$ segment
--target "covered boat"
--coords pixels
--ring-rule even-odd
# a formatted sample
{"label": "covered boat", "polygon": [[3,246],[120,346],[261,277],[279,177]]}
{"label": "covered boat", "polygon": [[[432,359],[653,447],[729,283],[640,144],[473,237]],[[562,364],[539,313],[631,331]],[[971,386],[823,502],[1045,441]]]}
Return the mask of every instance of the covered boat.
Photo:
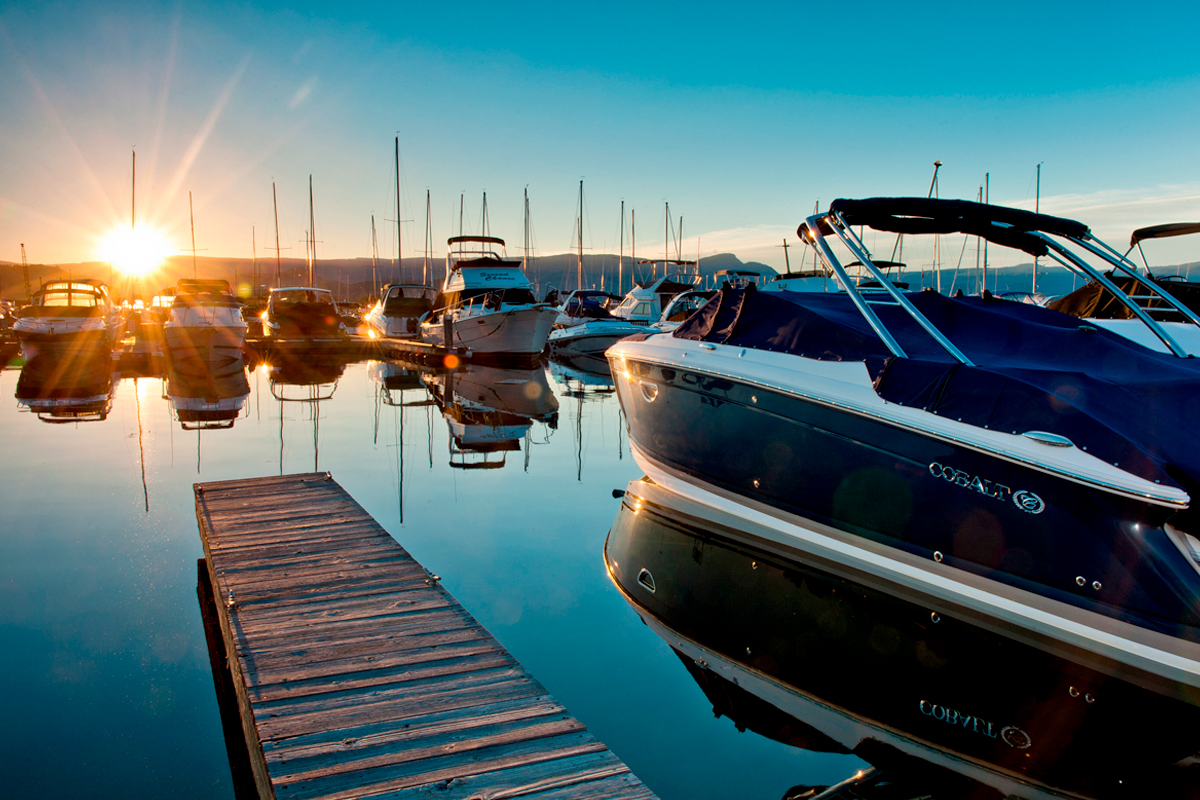
{"label": "covered boat", "polygon": [[[656,483],[764,526],[779,543],[837,562],[839,568],[894,587],[912,600],[1052,652],[1071,651],[1080,662],[1172,699],[1200,703],[1200,518],[1192,502],[1200,484],[1200,366],[1160,324],[1138,316],[1167,352],[1160,352],[1053,310],[990,298],[902,292],[874,265],[854,226],[909,234],[961,232],[1044,258],[1050,254],[1094,278],[1097,259],[1121,271],[1131,266],[1078,222],[964,201],[881,198],[837,202],[799,227],[841,286],[829,294],[726,289],[673,333],[620,342],[608,352],[636,460]],[[861,262],[883,292],[859,292],[834,248]]]}
{"label": "covered boat", "polygon": [[26,359],[41,356],[57,357],[78,355],[84,357],[111,352],[119,336],[122,322],[119,310],[112,301],[105,283],[92,279],[48,282],[33,294],[30,304],[18,311],[12,329],[18,336]]}
{"label": "covered boat", "polygon": [[371,331],[377,336],[397,338],[415,338],[420,334],[419,320],[432,309],[436,291],[433,287],[419,284],[390,284],[383,287],[380,298],[364,316],[365,321]]}
{"label": "covered boat", "polygon": [[550,305],[536,302],[530,282],[521,269],[521,261],[507,259],[495,250],[504,248],[504,239],[487,236],[459,236],[448,239],[446,278],[442,289],[435,300],[433,309],[419,324],[423,341],[440,346],[469,348],[476,355],[531,357],[542,354],[558,311]]}
{"label": "covered boat", "polygon": [[[636,285],[612,312],[613,316],[642,325],[650,325],[660,320],[664,311],[672,298],[681,293],[695,288],[701,281],[700,276],[677,273],[672,273],[656,279]],[[664,263],[664,269],[669,265],[694,266],[696,262],[672,260]],[[645,261],[640,263],[660,263]]]}
{"label": "covered boat", "polygon": [[224,364],[241,359],[248,324],[242,317],[240,305],[233,296],[228,282],[224,280],[181,279],[177,283],[173,299],[163,327],[164,339],[169,350],[202,357],[215,364]]}

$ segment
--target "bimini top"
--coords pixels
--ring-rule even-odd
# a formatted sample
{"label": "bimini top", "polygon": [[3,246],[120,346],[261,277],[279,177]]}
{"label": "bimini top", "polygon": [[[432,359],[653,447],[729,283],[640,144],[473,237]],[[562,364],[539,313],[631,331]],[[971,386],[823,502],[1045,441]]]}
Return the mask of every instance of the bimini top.
{"label": "bimini top", "polygon": [[[1046,242],[1028,233],[1037,232],[1082,238],[1090,238],[1090,228],[1077,221],[1016,209],[968,201],[927,198],[885,198],[839,199],[830,204],[829,213],[839,213],[848,225],[869,227],[881,231],[909,234],[941,234],[960,233],[978,236],[996,244],[1021,250],[1038,257],[1048,255]],[[799,237],[806,242],[812,241],[807,222],[798,227]],[[830,230],[822,229],[821,234],[830,234]]]}
{"label": "bimini top", "polygon": [[1156,352],[1066,314],[1035,306],[988,298],[949,298],[930,291],[906,294],[911,303],[970,359],[970,364],[957,363],[900,307],[880,305],[875,310],[910,357],[894,357],[845,293],[762,292],[751,289],[725,289],[675,330],[674,337],[791,354],[821,360],[864,361],[877,393],[886,401],[915,407],[973,425],[1005,432],[1046,431],[1064,436],[1087,452],[1133,474],[1168,485],[1180,485],[1194,497],[1200,496],[1200,454],[1193,444],[1200,439],[1200,361]]}
{"label": "bimini top", "polygon": [[1131,248],[1135,246],[1141,241],[1150,239],[1163,238],[1200,233],[1200,223],[1193,222],[1191,223],[1171,223],[1141,228],[1134,231],[1131,236],[1130,243]]}

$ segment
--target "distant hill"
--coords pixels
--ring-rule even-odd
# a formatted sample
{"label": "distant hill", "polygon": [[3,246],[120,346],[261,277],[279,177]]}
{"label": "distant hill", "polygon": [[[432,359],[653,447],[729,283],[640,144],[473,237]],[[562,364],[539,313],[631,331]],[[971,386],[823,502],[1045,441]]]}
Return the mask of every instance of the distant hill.
{"label": "distant hill", "polygon": [[[427,271],[423,257],[407,257],[399,266],[391,260],[378,260],[373,271],[370,258],[318,260],[314,269],[316,285],[334,290],[339,297],[360,300],[374,295],[374,286],[394,282],[421,282],[424,276],[440,287],[445,264],[444,258],[430,260]],[[31,288],[35,290],[46,281],[70,278],[97,278],[110,284],[118,296],[147,299],[174,285],[178,279],[194,277],[192,256],[171,256],[151,278],[130,280],[111,270],[107,262],[29,265]],[[240,294],[249,294],[255,286],[307,285],[307,265],[302,259],[284,258],[279,262],[277,283],[275,259],[259,259],[256,266],[251,259],[196,257],[195,275],[202,278],[222,278],[237,286]],[[627,255],[622,262],[617,254],[585,254],[583,258],[583,283],[586,288],[600,288],[617,293],[628,292],[634,281],[651,279],[651,266],[634,264]],[[528,271],[540,297],[551,288],[570,290],[577,288],[577,259],[572,253],[533,257]],[[726,253],[701,258],[698,274],[707,279],[720,269],[751,269],[774,275],[772,267],[755,262],[743,262],[733,254]],[[25,298],[20,264],[0,261],[0,297],[18,300]],[[655,273],[661,278],[663,268],[659,264]]]}

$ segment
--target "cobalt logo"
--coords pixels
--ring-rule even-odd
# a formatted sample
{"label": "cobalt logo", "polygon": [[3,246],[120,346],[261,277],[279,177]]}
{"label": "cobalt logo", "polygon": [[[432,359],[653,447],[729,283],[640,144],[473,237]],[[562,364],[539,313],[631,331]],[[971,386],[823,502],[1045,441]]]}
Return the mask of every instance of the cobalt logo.
{"label": "cobalt logo", "polygon": [[1041,514],[1045,509],[1045,502],[1036,494],[1026,490],[1019,490],[1013,494],[1012,499],[1015,505],[1022,510],[1032,514]]}

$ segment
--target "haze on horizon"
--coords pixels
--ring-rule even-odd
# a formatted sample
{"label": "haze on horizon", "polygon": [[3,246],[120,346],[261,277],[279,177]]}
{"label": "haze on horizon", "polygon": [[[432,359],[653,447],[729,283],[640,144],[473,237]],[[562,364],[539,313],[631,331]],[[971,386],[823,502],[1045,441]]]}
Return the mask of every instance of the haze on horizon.
{"label": "haze on horizon", "polygon": [[[172,255],[190,247],[188,193],[193,197],[197,247],[207,255],[250,258],[252,225],[260,259],[273,255],[272,180],[278,186],[280,239],[286,256],[303,257],[308,217],[308,175],[314,176],[317,252],[322,259],[370,256],[370,215],[375,216],[381,258],[396,254],[393,137],[399,136],[404,255],[425,248],[425,190],[430,192],[433,255],[458,227],[461,195],[465,230],[479,231],[481,194],[487,191],[490,231],[521,247],[523,191],[528,187],[538,254],[573,249],[579,179],[585,182],[584,247],[591,253],[618,251],[620,202],[637,213],[638,255],[663,252],[663,202],[684,219],[684,256],[728,252],[783,269],[782,241],[815,206],[840,196],[925,195],[936,158],[941,196],[973,199],[989,172],[991,202],[1033,208],[1036,164],[1042,163],[1041,210],[1082,220],[1116,246],[1142,225],[1200,219],[1200,178],[1194,141],[1200,115],[1200,65],[1190,50],[1200,10],[1182,2],[1141,15],[1115,4],[1009,4],[1003,14],[947,3],[804,7],[775,4],[734,12],[724,5],[648,8],[632,4],[606,5],[602,11],[540,3],[517,10],[492,4],[397,9],[389,5],[152,4],[114,3],[0,5],[0,109],[0,260],[18,262],[23,241],[33,262],[79,262],[100,259],[100,241],[130,222],[130,149],[137,148],[137,225],[161,230]],[[1152,264],[1195,260],[1200,243],[1184,239],[1154,244]]]}

